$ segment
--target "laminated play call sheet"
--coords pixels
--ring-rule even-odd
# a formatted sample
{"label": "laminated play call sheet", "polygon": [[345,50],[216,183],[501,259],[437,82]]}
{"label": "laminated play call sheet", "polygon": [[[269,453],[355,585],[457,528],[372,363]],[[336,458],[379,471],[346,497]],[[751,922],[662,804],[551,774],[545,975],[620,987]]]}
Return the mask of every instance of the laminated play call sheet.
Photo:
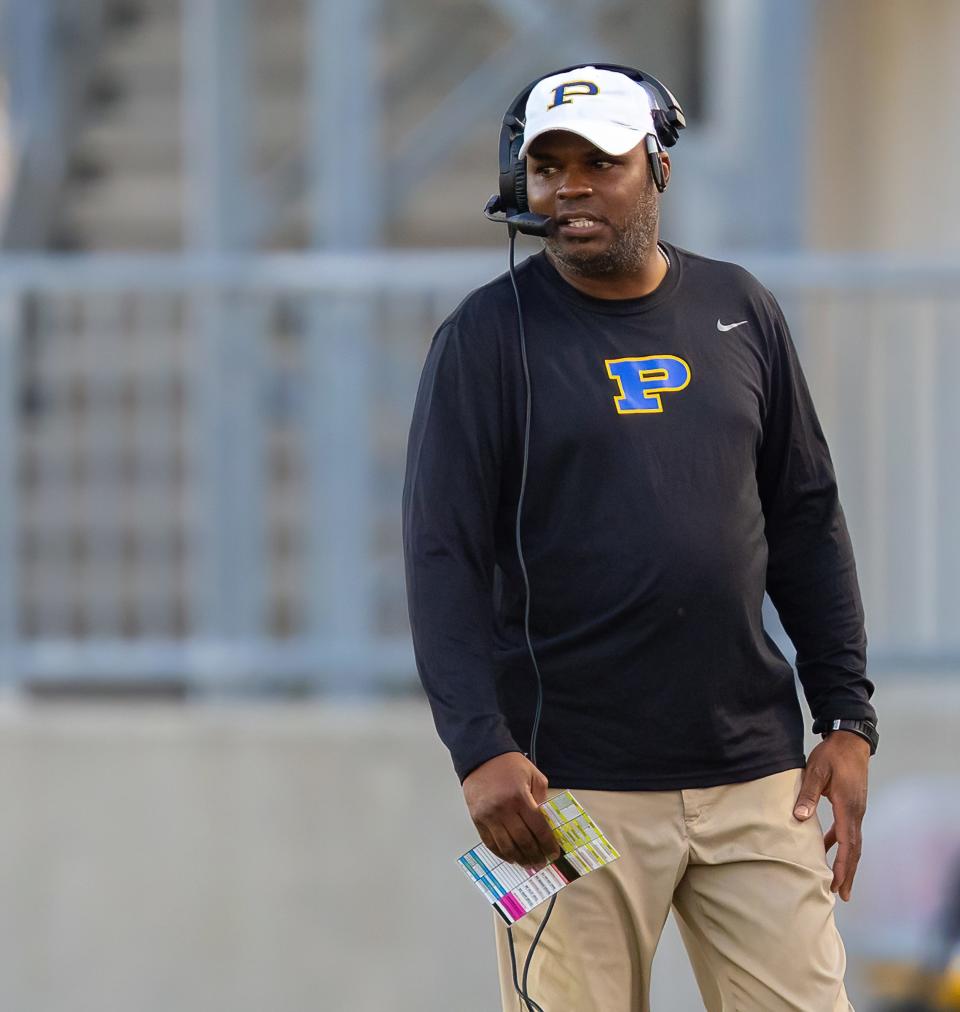
{"label": "laminated play call sheet", "polygon": [[563,792],[540,806],[563,853],[557,860],[538,871],[504,861],[494,855],[484,844],[479,844],[459,858],[459,864],[507,924],[512,924],[571,882],[617,859],[620,855],[570,792]]}

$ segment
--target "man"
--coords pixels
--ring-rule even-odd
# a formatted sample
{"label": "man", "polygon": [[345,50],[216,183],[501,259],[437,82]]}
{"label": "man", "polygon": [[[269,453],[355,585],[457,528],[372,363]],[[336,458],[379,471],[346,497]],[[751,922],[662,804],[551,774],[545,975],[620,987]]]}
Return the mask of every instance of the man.
{"label": "man", "polygon": [[[540,80],[527,100],[523,148],[530,210],[557,223],[543,250],[516,270],[532,387],[529,458],[521,520],[523,556],[530,582],[530,634],[543,682],[536,766],[527,758],[538,690],[524,634],[525,592],[514,527],[521,480],[526,397],[514,292],[505,276],[473,292],[439,328],[427,356],[411,426],[403,504],[409,610],[418,665],[439,733],[451,752],[471,816],[486,846],[505,859],[539,867],[556,853],[538,805],[556,790],[572,789],[621,853],[621,860],[561,892],[532,967],[527,991],[546,1012],[622,1012],[648,1008],[649,966],[672,904],[708,1010],[846,1010],[843,948],[833,922],[833,891],[849,900],[859,854],[874,714],[855,566],[828,451],[783,317],[774,297],[741,267],[697,256],[659,239],[659,204],[652,159],[669,182],[670,156],[643,143],[654,130],[647,91],[624,74],[586,67]],[[762,627],[761,605],[767,589],[797,649],[797,671],[816,721],[842,721],[804,761],[801,714],[790,667]],[[503,926],[497,932],[503,1007],[518,1009]],[[514,926],[522,957],[544,913],[541,906]],[[833,804],[834,824],[823,837],[814,811],[821,793]],[[832,876],[824,853],[836,842]]]}

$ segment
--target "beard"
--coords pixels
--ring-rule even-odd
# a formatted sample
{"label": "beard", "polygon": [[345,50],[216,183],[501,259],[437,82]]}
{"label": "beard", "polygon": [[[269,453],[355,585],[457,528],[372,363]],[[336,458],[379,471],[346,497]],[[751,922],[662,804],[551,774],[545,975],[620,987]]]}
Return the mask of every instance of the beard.
{"label": "beard", "polygon": [[613,241],[604,249],[597,251],[579,249],[576,240],[564,241],[554,236],[543,239],[543,246],[557,266],[573,274],[589,277],[632,275],[638,272],[656,252],[659,206],[652,185],[639,199],[632,212],[620,227],[611,225],[615,233]]}

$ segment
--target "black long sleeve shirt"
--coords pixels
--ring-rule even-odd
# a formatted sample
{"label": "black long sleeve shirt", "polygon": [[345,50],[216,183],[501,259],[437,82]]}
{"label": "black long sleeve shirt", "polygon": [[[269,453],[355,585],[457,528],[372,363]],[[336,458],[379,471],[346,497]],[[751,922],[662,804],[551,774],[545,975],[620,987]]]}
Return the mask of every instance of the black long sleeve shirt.
{"label": "black long sleeve shirt", "polygon": [[[761,625],[762,596],[767,589],[797,650],[797,671],[814,717],[875,718],[865,666],[865,632],[854,560],[827,447],[783,316],[773,296],[746,270],[662,243],[671,265],[657,289],[643,298],[608,300],[586,296],[565,282],[542,252],[517,268],[532,386],[532,422],[521,542],[531,585],[531,635],[543,681],[543,711],[537,741],[538,765],[555,786],[628,790],[703,787],[751,779],[804,765],[802,719],[791,667]],[[528,749],[536,703],[536,683],[523,632],[524,595],[514,530],[522,464],[525,394],[514,292],[506,275],[471,293],[437,331],[426,358],[410,430],[403,500],[403,533],[410,620],[417,665],[438,728],[460,779],[498,753]]]}

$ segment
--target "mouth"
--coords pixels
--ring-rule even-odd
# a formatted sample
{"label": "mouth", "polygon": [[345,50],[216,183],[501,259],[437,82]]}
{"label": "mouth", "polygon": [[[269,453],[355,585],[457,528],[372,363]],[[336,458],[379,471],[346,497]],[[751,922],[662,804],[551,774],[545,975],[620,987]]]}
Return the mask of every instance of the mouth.
{"label": "mouth", "polygon": [[606,224],[602,220],[587,212],[566,212],[556,217],[558,231],[562,236],[584,239],[590,238],[600,233]]}

